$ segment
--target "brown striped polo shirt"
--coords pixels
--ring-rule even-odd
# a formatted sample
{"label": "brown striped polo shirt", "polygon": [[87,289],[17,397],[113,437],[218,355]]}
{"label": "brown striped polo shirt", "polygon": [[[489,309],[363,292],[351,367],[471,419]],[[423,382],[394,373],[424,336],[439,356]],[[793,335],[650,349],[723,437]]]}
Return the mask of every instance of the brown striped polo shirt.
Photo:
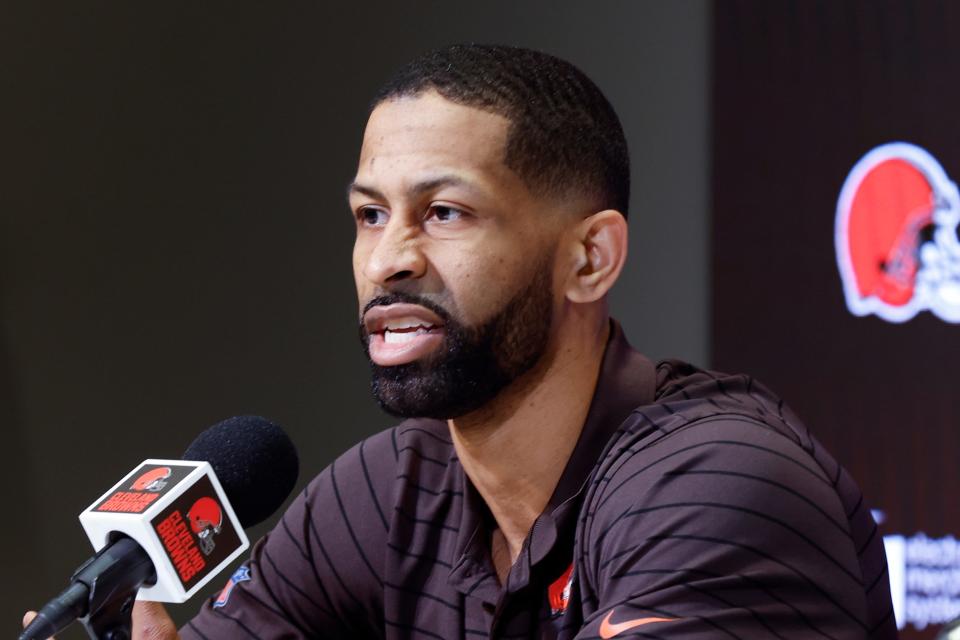
{"label": "brown striped polo shirt", "polygon": [[[583,432],[544,513],[536,520],[503,586],[489,560],[493,517],[460,466],[445,422],[414,419],[360,443],[315,477],[220,595],[211,598],[181,632],[185,638],[416,638],[446,640],[473,638],[646,638],[839,639],[896,637],[881,537],[857,486],[777,396],[748,376],[717,374],[673,360],[655,365],[630,348],[615,322]],[[541,425],[543,439],[551,438],[550,424]]]}

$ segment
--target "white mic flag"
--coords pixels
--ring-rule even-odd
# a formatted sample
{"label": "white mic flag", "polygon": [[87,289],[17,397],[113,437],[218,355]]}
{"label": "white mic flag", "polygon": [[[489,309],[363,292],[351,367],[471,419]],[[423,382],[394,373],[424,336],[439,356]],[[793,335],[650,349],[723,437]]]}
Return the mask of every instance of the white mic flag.
{"label": "white mic flag", "polygon": [[80,514],[80,521],[97,552],[121,535],[131,538],[148,553],[156,572],[156,583],[139,588],[138,599],[174,603],[184,602],[196,593],[227,565],[249,547],[249,542],[210,464],[203,462],[147,459]]}

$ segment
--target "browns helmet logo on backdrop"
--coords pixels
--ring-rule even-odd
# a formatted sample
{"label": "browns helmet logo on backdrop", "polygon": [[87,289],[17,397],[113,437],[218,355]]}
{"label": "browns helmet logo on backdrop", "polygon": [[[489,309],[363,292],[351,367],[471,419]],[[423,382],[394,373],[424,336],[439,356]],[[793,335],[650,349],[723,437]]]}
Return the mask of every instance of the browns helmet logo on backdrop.
{"label": "browns helmet logo on backdrop", "polygon": [[889,322],[904,323],[925,309],[950,324],[960,322],[960,244],[956,230],[960,221],[960,197],[957,187],[934,157],[923,149],[909,143],[895,142],[874,148],[856,163],[844,182],[837,207],[835,237],[838,264],[848,309],[856,316],[874,314]]}

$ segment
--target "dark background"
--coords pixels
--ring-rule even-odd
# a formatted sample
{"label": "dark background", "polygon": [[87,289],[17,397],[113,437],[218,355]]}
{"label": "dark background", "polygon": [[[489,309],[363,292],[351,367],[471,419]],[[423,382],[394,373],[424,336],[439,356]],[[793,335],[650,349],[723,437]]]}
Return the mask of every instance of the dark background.
{"label": "dark background", "polygon": [[[927,149],[955,182],[960,176],[960,56],[960,4],[949,2],[852,2],[719,2],[714,16],[713,65],[713,247],[711,277],[713,365],[724,370],[748,370],[784,396],[825,445],[856,477],[871,506],[887,515],[880,532],[941,537],[960,531],[956,494],[960,484],[960,429],[960,330],[925,311],[903,324],[890,324],[875,316],[855,317],[846,308],[834,250],[834,220],[842,183],[856,162],[872,148],[891,141],[906,141]],[[933,637],[929,628],[921,635],[908,628],[903,638]]]}
{"label": "dark background", "polygon": [[[634,344],[653,357],[673,355],[704,363],[709,355],[708,240],[710,7],[706,1],[623,2],[491,2],[239,3],[5,2],[0,5],[0,422],[4,455],[0,481],[5,501],[0,626],[12,638],[24,609],[37,606],[65,586],[68,574],[91,552],[75,515],[146,457],[178,457],[200,429],[231,415],[257,412],[284,424],[302,453],[301,485],[359,438],[392,424],[369,399],[367,367],[356,338],[356,306],[350,264],[353,229],[343,191],[355,168],[368,99],[394,68],[430,47],[457,41],[501,42],[543,49],[575,62],[601,86],[621,116],[633,154],[631,257],[612,304]],[[181,621],[199,606],[194,602],[173,609]],[[76,628],[62,637],[83,637]]]}
{"label": "dark background", "polygon": [[[751,372],[784,394],[827,447],[855,474],[866,494],[880,500],[894,530],[922,528],[932,536],[960,530],[960,512],[942,487],[960,487],[960,467],[954,462],[959,448],[960,330],[925,311],[905,324],[890,324],[875,316],[855,317],[846,309],[834,251],[835,208],[844,179],[860,157],[880,143],[905,140],[929,150],[955,181],[960,175],[960,83],[952,81],[960,70],[960,42],[950,34],[960,22],[960,5],[953,3],[898,3],[894,12],[882,3],[855,3],[802,3],[788,10],[784,4],[730,3],[718,17],[715,54],[714,241],[714,361],[719,368],[739,369],[749,365]],[[909,471],[910,483],[899,473],[875,473],[877,469]]]}

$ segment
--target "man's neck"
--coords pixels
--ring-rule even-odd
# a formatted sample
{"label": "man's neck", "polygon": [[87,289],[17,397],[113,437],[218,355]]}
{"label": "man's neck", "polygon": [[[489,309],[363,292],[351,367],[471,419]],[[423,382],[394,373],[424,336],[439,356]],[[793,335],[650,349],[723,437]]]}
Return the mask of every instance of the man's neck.
{"label": "man's neck", "polygon": [[452,438],[460,461],[470,479],[492,512],[499,529],[491,543],[495,551],[494,558],[501,580],[518,555],[535,519],[544,511],[581,433],[594,392],[610,329],[608,320],[570,323],[571,328],[559,331],[552,350],[539,365],[516,381],[487,406],[476,412],[449,422]]}

